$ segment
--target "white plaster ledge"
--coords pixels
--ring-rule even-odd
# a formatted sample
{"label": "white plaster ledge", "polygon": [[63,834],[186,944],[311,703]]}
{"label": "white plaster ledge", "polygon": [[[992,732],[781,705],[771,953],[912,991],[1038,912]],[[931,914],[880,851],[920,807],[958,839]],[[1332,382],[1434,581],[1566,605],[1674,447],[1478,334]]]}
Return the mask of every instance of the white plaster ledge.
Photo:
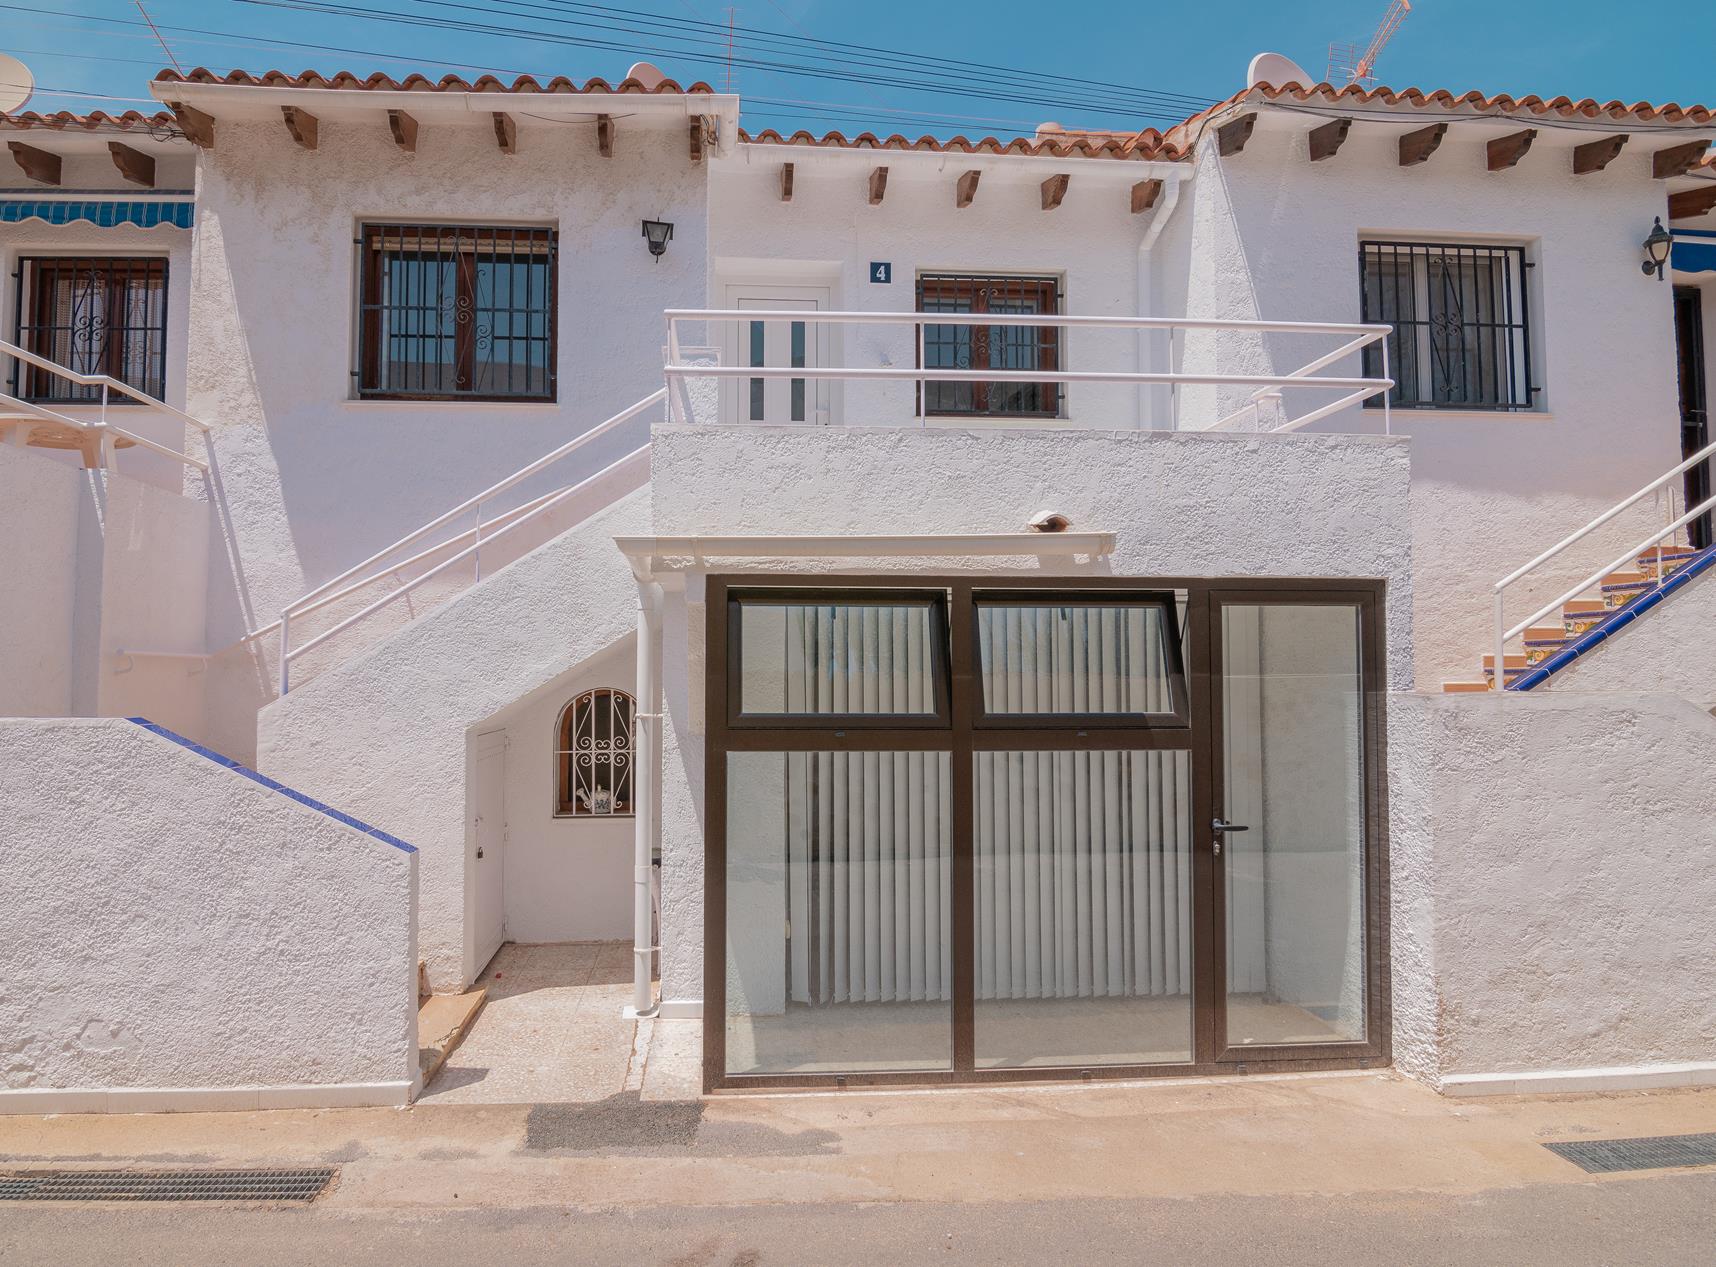
{"label": "white plaster ledge", "polygon": [[0,1115],[82,1114],[87,1113],[226,1112],[272,1109],[395,1107],[410,1104],[415,1087],[413,1081],[244,1087],[70,1089],[34,1088],[0,1090]]}
{"label": "white plaster ledge", "polygon": [[663,1000],[656,1011],[656,1019],[677,1020],[701,1020],[703,1016],[703,1000]]}
{"label": "white plaster ledge", "polygon": [[1689,1063],[1606,1067],[1569,1070],[1551,1070],[1453,1075],[1440,1080],[1439,1091],[1448,1096],[1468,1096],[1605,1092],[1695,1086],[1716,1086],[1716,1062],[1693,1062]]}

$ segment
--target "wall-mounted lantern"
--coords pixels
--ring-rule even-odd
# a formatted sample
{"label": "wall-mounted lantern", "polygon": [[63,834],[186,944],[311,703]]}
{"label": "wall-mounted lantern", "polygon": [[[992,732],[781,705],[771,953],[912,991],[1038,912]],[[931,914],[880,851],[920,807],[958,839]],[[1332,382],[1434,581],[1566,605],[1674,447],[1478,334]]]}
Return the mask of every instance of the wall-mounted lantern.
{"label": "wall-mounted lantern", "polygon": [[1672,239],[1670,232],[1663,227],[1660,217],[1656,217],[1654,227],[1642,244],[1646,259],[1642,265],[1642,271],[1647,275],[1654,273],[1659,280],[1663,279],[1665,266],[1670,254]]}
{"label": "wall-mounted lantern", "polygon": [[665,252],[668,241],[673,237],[673,223],[645,219],[642,223],[642,235],[647,239],[649,252],[658,261]]}

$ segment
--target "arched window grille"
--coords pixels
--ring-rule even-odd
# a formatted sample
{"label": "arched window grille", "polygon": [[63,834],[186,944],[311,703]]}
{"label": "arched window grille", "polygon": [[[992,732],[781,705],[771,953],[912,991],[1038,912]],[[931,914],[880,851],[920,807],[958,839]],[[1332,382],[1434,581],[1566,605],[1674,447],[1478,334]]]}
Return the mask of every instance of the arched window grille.
{"label": "arched window grille", "polygon": [[632,768],[634,701],[630,695],[617,689],[597,688],[578,695],[563,709],[557,729],[557,814],[575,816],[628,816],[634,813]]}

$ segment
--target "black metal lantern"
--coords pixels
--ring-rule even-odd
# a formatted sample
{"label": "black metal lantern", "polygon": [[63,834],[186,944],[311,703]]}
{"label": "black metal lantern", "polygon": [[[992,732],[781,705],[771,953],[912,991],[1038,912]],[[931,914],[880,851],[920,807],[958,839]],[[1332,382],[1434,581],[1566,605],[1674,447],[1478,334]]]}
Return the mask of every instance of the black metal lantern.
{"label": "black metal lantern", "polygon": [[1662,226],[1660,217],[1656,217],[1653,229],[1642,243],[1646,258],[1642,266],[1642,271],[1647,275],[1654,273],[1659,280],[1663,279],[1665,266],[1670,254],[1672,239],[1671,233]]}
{"label": "black metal lantern", "polygon": [[642,223],[642,234],[647,239],[649,252],[657,261],[665,253],[667,242],[673,237],[673,223],[645,219]]}

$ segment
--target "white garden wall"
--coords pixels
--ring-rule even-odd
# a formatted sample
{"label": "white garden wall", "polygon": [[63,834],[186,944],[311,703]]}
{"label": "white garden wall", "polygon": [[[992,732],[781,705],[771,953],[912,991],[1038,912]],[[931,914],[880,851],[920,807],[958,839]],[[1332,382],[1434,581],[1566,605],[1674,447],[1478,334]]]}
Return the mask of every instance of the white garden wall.
{"label": "white garden wall", "polygon": [[1534,691],[1574,692],[1609,691],[1657,692],[1677,695],[1707,708],[1716,706],[1716,588],[1716,574],[1706,572],[1573,663],[1553,674]]}
{"label": "white garden wall", "polygon": [[396,1104],[408,1101],[416,1080],[415,912],[416,856],[412,849],[168,735],[124,719],[0,721],[0,799],[6,807],[0,902],[8,914],[0,927],[0,1112],[78,1112]]}
{"label": "white garden wall", "polygon": [[1716,719],[1692,703],[1666,695],[1537,693],[1500,698],[1403,694],[1391,697],[1390,751],[1396,1058],[1403,1070],[1458,1093],[1606,1089],[1716,1081],[1716,873],[1709,864],[1716,782],[1688,775],[1716,763]]}
{"label": "white garden wall", "polygon": [[0,536],[9,544],[0,555],[0,592],[8,596],[0,606],[0,716],[57,716],[72,712],[73,650],[77,595],[79,523],[86,496],[85,477],[77,467],[53,461],[38,451],[0,443]]}
{"label": "white garden wall", "polygon": [[[1411,592],[1408,448],[1405,440],[1338,436],[1244,436],[1136,431],[666,427],[653,433],[655,531],[659,534],[1020,532],[1033,513],[1048,508],[1068,515],[1075,529],[1115,531],[1117,551],[1097,565],[1047,565],[1047,569],[1145,577],[1380,577],[1387,582],[1388,681],[1398,690],[1411,683]],[[707,616],[698,575],[665,605],[663,644],[666,727],[662,817],[663,997],[670,1005],[691,1005],[702,996],[704,627]],[[770,567],[794,571],[997,570],[1017,562],[922,560],[775,561]],[[1244,490],[1238,500],[1211,490]]]}

